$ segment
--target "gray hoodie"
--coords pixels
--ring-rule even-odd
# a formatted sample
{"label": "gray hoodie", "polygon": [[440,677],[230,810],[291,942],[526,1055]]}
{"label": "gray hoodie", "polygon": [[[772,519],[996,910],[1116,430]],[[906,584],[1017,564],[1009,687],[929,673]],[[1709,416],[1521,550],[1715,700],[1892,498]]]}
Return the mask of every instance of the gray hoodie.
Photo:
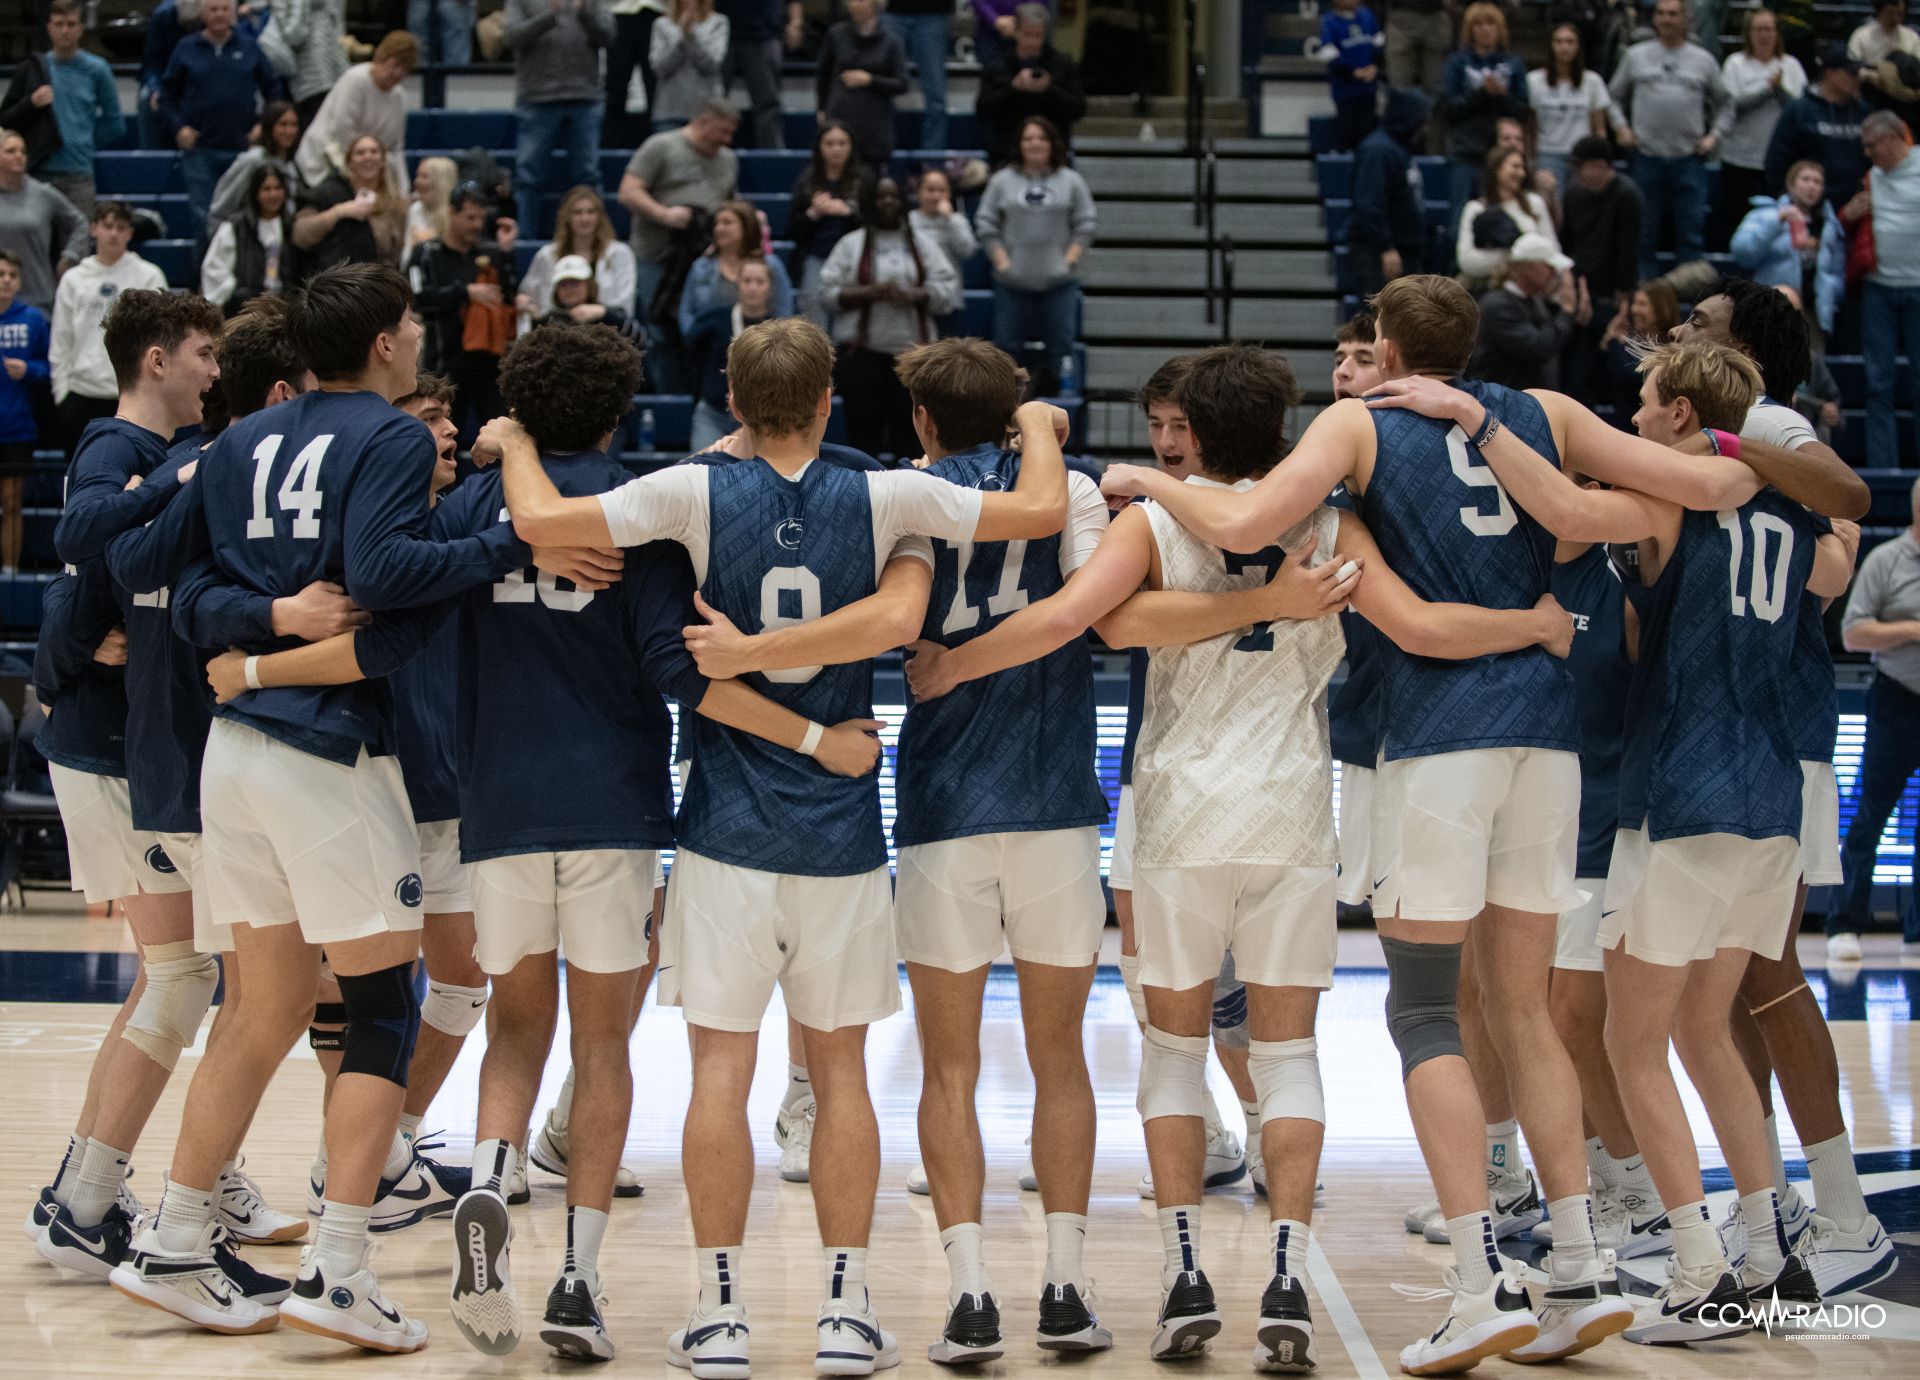
{"label": "gray hoodie", "polygon": [[1052,169],[1043,179],[1033,179],[1016,166],[1008,166],[993,174],[974,219],[981,246],[991,254],[995,248],[1004,248],[1012,260],[1006,270],[997,274],[995,280],[1008,287],[1027,292],[1044,292],[1074,277],[1064,258],[1069,245],[1089,246],[1093,241],[1097,220],[1094,202],[1083,178],[1071,168]]}

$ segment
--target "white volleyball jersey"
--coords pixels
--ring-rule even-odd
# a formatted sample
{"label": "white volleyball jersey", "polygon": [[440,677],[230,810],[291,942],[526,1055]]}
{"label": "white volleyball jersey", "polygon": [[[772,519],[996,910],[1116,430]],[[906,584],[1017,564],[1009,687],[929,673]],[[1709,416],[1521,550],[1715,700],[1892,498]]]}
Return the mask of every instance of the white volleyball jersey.
{"label": "white volleyball jersey", "polygon": [[[1337,617],[1307,621],[1279,620],[1185,646],[1156,648],[1150,652],[1145,713],[1135,759],[1136,867],[1188,867],[1232,863],[1331,867],[1337,860],[1332,814],[1332,780],[1325,693],[1345,647]],[[1190,534],[1159,504],[1144,505],[1159,553],[1164,589],[1225,593],[1269,582],[1288,551],[1317,536],[1314,565],[1336,554],[1338,513],[1323,505],[1262,552],[1244,556],[1223,551]],[[1194,476],[1186,483],[1223,487],[1218,482]],[[1253,487],[1251,478],[1230,486],[1237,492]]]}

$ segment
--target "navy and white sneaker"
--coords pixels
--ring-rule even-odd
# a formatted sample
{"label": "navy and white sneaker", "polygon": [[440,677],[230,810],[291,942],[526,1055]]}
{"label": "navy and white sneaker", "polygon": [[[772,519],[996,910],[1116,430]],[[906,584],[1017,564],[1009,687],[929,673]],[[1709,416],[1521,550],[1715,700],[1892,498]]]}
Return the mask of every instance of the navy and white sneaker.
{"label": "navy and white sneaker", "polygon": [[1305,1289],[1299,1278],[1276,1273],[1262,1295],[1253,1360],[1254,1369],[1265,1372],[1302,1373],[1312,1371],[1318,1364],[1313,1352],[1312,1318]]}
{"label": "navy and white sneaker", "polygon": [[615,1356],[616,1348],[605,1327],[601,1311],[604,1301],[585,1275],[570,1270],[562,1272],[549,1293],[540,1330],[541,1340],[558,1355],[566,1359],[608,1361]]}
{"label": "navy and white sneaker", "polygon": [[228,1278],[213,1250],[219,1226],[209,1221],[192,1250],[171,1252],[162,1248],[155,1220],[149,1217],[134,1233],[130,1258],[111,1272],[109,1280],[115,1290],[139,1303],[165,1311],[205,1329],[227,1335],[246,1335],[274,1330],[282,1319],[278,1308],[249,1298]]}
{"label": "navy and white sneaker", "polygon": [[1769,1277],[1757,1271],[1750,1261],[1738,1271],[1741,1286],[1745,1290],[1750,1308],[1761,1312],[1774,1305],[1790,1307],[1819,1305],[1821,1298],[1819,1288],[1805,1262],[1797,1255],[1787,1255],[1780,1269]]}
{"label": "navy and white sneaker", "polygon": [[304,1236],[308,1229],[306,1221],[268,1206],[256,1182],[245,1173],[242,1162],[220,1176],[216,1206],[216,1219],[230,1232],[234,1239],[244,1244],[288,1244]]}
{"label": "navy and white sneaker", "polygon": [[1406,1346],[1399,1355],[1402,1370],[1415,1376],[1453,1374],[1471,1369],[1487,1358],[1507,1355],[1536,1340],[1542,1330],[1521,1280],[1521,1263],[1507,1257],[1501,1270],[1483,1290],[1466,1290],[1454,1266],[1444,1269],[1445,1290],[1410,1290],[1395,1284],[1395,1290],[1421,1297],[1435,1294],[1450,1298],[1449,1313],[1430,1335]]}
{"label": "navy and white sneaker", "polygon": [[1163,1290],[1163,1299],[1157,1320],[1158,1326],[1150,1345],[1150,1357],[1155,1360],[1197,1355],[1205,1351],[1211,1338],[1221,1330],[1222,1321],[1213,1290],[1203,1271],[1195,1270],[1180,1273],[1171,1287]]}
{"label": "navy and white sneaker", "polygon": [[1045,1284],[1039,1303],[1036,1344],[1042,1351],[1085,1352],[1110,1349],[1113,1342],[1112,1333],[1100,1324],[1092,1284],[1089,1280],[1084,1293],[1074,1284]]}
{"label": "navy and white sneaker", "polygon": [[211,1253],[226,1278],[249,1299],[258,1304],[276,1306],[291,1295],[293,1280],[259,1270],[245,1261],[231,1238],[222,1230],[216,1230]]}
{"label": "navy and white sneaker", "polygon": [[1797,1252],[1807,1267],[1822,1298],[1829,1298],[1871,1287],[1891,1275],[1899,1265],[1891,1242],[1875,1215],[1869,1214],[1861,1226],[1852,1232],[1842,1231],[1833,1221],[1813,1213],[1812,1226]]}
{"label": "navy and white sneaker", "polygon": [[41,1237],[53,1219],[58,1205],[52,1186],[42,1186],[23,1223],[23,1236],[37,1247]]}
{"label": "navy and white sneaker", "polygon": [[338,1277],[328,1275],[312,1245],[304,1249],[301,1268],[290,1296],[279,1305],[279,1315],[291,1328],[355,1345],[362,1349],[392,1354],[411,1353],[427,1345],[426,1325],[407,1316],[384,1295],[371,1268],[372,1250],[358,1272]]}
{"label": "navy and white sneaker", "polygon": [[[1518,1173],[1508,1173],[1490,1168],[1486,1171],[1490,1206],[1496,1240],[1503,1240],[1529,1233],[1546,1215],[1531,1171],[1521,1166]],[[1437,1215],[1439,1210],[1435,1203],[1435,1216],[1424,1225],[1423,1234],[1428,1243],[1450,1245],[1450,1237],[1445,1219]],[[1406,1219],[1411,1223],[1412,1213]]]}
{"label": "navy and white sneaker", "polygon": [[1558,1360],[1587,1350],[1628,1328],[1635,1320],[1634,1306],[1621,1295],[1612,1252],[1602,1249],[1586,1268],[1572,1279],[1556,1279],[1550,1263],[1541,1266],[1549,1275],[1535,1312],[1541,1332],[1535,1340],[1507,1354],[1509,1360],[1526,1363]]}
{"label": "navy and white sneaker", "polygon": [[[524,1190],[525,1163],[528,1159],[536,1167],[564,1179],[568,1173],[569,1132],[566,1125],[558,1120],[558,1108],[549,1110],[541,1128],[521,1160],[521,1186]],[[635,1172],[623,1164],[616,1169],[613,1197],[632,1198],[642,1196],[644,1189]],[[527,1199],[508,1197],[510,1205]]]}
{"label": "navy and white sneaker", "polygon": [[35,1244],[40,1256],[59,1268],[105,1281],[128,1258],[134,1224],[114,1202],[109,1205],[100,1223],[90,1227],[78,1226],[68,1206],[58,1206],[51,1222]]}
{"label": "navy and white sneaker", "polygon": [[427,1156],[423,1151],[440,1148],[440,1142],[416,1142],[412,1146],[412,1159],[398,1179],[381,1179],[372,1209],[369,1231],[379,1233],[398,1231],[434,1217],[452,1214],[459,1199],[473,1187],[471,1168],[445,1165]]}
{"label": "navy and white sneaker", "polygon": [[307,1214],[311,1217],[318,1217],[322,1215],[324,1207],[325,1187],[324,1173],[316,1175],[310,1168],[307,1188],[306,1203]]}
{"label": "navy and white sneaker", "polygon": [[1000,1359],[1004,1352],[997,1303],[990,1293],[964,1294],[951,1306],[942,1337],[928,1348],[929,1360],[947,1366],[981,1364]]}
{"label": "navy and white sneaker", "polygon": [[1741,1335],[1753,1329],[1745,1292],[1735,1271],[1720,1261],[1698,1270],[1687,1270],[1672,1260],[1668,1281],[1652,1299],[1639,1302],[1634,1320],[1623,1332],[1628,1341],[1643,1344],[1668,1344],[1717,1340]]}
{"label": "navy and white sneaker", "polygon": [[460,1199],[453,1216],[455,1263],[449,1307],[461,1335],[477,1350],[490,1355],[506,1355],[515,1349],[520,1337],[519,1302],[508,1268],[512,1226],[506,1203],[498,1192],[483,1188],[470,1191]]}
{"label": "navy and white sneaker", "polygon": [[878,1325],[869,1296],[862,1309],[855,1310],[848,1299],[834,1299],[823,1305],[817,1321],[818,1338],[814,1370],[816,1374],[835,1376],[864,1376],[900,1365],[900,1355],[896,1339]]}
{"label": "navy and white sneaker", "polygon": [[750,1375],[750,1331],[744,1307],[729,1304],[703,1315],[696,1307],[683,1328],[669,1335],[666,1359],[671,1366],[690,1371],[697,1380],[747,1380]]}

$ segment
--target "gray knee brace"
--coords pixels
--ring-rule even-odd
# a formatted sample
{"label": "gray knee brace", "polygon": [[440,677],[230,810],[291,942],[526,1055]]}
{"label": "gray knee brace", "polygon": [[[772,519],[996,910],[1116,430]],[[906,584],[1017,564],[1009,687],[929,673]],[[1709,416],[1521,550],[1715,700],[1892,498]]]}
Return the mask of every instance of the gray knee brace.
{"label": "gray knee brace", "polygon": [[1462,944],[1419,944],[1383,937],[1381,942],[1389,975],[1389,988],[1385,1008],[1390,1035],[1401,1056],[1403,1079],[1427,1060],[1450,1055],[1465,1057],[1458,1024],[1457,1000]]}

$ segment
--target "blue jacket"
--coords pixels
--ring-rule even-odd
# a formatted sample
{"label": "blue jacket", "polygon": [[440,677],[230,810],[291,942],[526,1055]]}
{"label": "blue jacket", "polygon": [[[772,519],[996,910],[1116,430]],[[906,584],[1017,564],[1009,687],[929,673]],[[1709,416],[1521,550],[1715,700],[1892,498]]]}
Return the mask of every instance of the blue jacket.
{"label": "blue jacket", "polygon": [[1347,238],[1353,249],[1375,255],[1397,248],[1407,273],[1420,273],[1429,236],[1425,223],[1424,190],[1412,149],[1426,126],[1431,106],[1426,95],[1415,87],[1390,87],[1381,123],[1360,144],[1354,154],[1352,202]]}
{"label": "blue jacket", "polygon": [[176,46],[160,84],[161,111],[172,134],[190,126],[198,132],[198,148],[238,151],[245,148],[261,102],[273,98],[278,76],[255,42],[236,30],[217,53],[203,32],[188,35]]}
{"label": "blue jacket", "polygon": [[[1801,258],[1793,247],[1790,230],[1778,217],[1779,210],[1789,204],[1789,196],[1752,198],[1751,209],[1741,221],[1732,238],[1731,254],[1755,280],[1769,286],[1787,286],[1801,292],[1803,281]],[[1819,246],[1815,261],[1813,306],[1823,334],[1832,332],[1837,306],[1844,299],[1847,240],[1834,207],[1824,208]]]}
{"label": "blue jacket", "polygon": [[[1444,70],[1442,105],[1448,124],[1446,155],[1449,161],[1479,166],[1493,145],[1497,120],[1503,116],[1525,121],[1530,105],[1526,68],[1521,59],[1504,50],[1482,57],[1463,47],[1449,54]],[[1484,73],[1493,68],[1504,70],[1507,90],[1494,96],[1483,88]],[[1395,80],[1406,80],[1414,74],[1399,74]]]}
{"label": "blue jacket", "polygon": [[26,361],[26,375],[18,382],[0,368],[0,443],[32,442],[39,438],[33,411],[32,387],[47,388],[50,379],[48,319],[39,309],[17,299],[0,317],[0,358],[18,358]]}
{"label": "blue jacket", "polygon": [[1363,82],[1355,79],[1354,74],[1358,69],[1379,65],[1382,60],[1384,36],[1372,11],[1363,4],[1350,15],[1330,9],[1323,14],[1316,56],[1328,66],[1331,98],[1336,102],[1370,96],[1377,88],[1377,80]]}

